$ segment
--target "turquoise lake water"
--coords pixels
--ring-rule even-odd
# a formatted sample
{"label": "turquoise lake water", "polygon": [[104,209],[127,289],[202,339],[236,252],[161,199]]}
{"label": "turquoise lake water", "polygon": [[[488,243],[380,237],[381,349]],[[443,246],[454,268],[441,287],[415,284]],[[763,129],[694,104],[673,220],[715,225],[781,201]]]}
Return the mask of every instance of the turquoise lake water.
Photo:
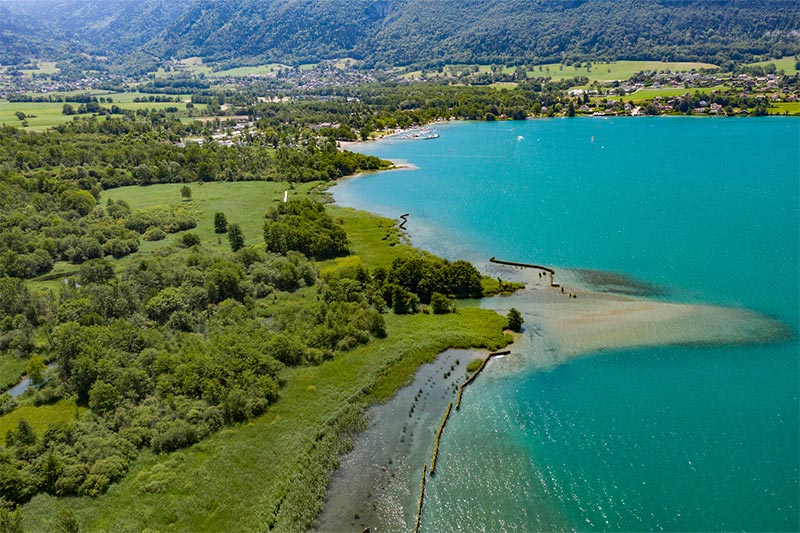
{"label": "turquoise lake water", "polygon": [[[333,190],[337,202],[395,217],[410,212],[408,228],[414,244],[451,259],[464,258],[484,263],[489,256],[568,268],[614,271],[663,288],[662,299],[743,307],[775,317],[793,329],[793,339],[761,346],[663,347],[599,353],[544,370],[533,365],[516,372],[483,376],[469,389],[469,400],[447,426],[435,480],[429,485],[422,525],[426,531],[467,530],[800,530],[800,450],[799,427],[800,352],[797,337],[800,302],[800,121],[793,119],[713,119],[658,117],[637,119],[564,119],[487,123],[454,123],[435,127],[441,138],[429,141],[384,141],[358,146],[359,151],[414,164],[417,170],[385,172],[347,181]],[[485,302],[488,307],[526,306],[520,296]],[[534,353],[540,348],[533,336],[516,348]]]}

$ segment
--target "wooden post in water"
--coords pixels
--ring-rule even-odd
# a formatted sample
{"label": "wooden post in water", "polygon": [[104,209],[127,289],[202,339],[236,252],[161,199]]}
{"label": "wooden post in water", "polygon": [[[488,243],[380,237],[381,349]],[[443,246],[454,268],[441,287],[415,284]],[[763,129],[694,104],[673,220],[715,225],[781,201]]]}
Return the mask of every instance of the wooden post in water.
{"label": "wooden post in water", "polygon": [[425,464],[423,469],[419,499],[415,525],[414,532],[417,533],[419,532],[421,520],[421,516],[425,492],[425,488],[427,472],[427,464]]}

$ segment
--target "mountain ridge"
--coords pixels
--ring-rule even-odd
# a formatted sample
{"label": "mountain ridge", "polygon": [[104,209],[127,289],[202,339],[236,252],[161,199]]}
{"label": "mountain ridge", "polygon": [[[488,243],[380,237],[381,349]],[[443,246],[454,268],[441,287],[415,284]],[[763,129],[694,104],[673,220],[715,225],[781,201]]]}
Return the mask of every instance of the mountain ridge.
{"label": "mountain ridge", "polygon": [[0,43],[4,43],[5,55],[20,58],[61,50],[62,58],[78,52],[128,57],[143,53],[162,60],[199,56],[208,61],[242,65],[275,62],[298,64],[348,57],[360,60],[368,67],[455,63],[533,63],[616,59],[687,60],[718,63],[778,57],[800,53],[800,4],[787,0],[402,0],[137,0],[123,0],[101,4],[93,0],[0,0]]}

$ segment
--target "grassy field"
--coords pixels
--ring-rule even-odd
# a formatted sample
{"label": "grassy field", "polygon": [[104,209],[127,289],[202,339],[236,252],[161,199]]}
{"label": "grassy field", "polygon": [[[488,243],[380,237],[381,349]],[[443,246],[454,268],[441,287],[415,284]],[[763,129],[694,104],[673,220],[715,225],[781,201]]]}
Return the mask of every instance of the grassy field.
{"label": "grassy field", "polygon": [[[451,315],[385,315],[388,336],[316,366],[285,369],[280,398],[263,416],[240,425],[228,427],[191,448],[168,454],[142,453],[127,477],[101,497],[60,499],[40,494],[23,508],[25,531],[53,531],[55,515],[64,507],[70,507],[85,530],[138,531],[242,531],[263,530],[272,526],[280,530],[298,530],[297,515],[315,514],[324,500],[325,488],[347,441],[345,432],[357,426],[343,425],[341,420],[359,419],[358,414],[371,402],[384,400],[411,380],[417,367],[449,347],[479,347],[495,349],[511,341],[501,333],[506,320],[493,312],[476,308],[463,308]],[[230,222],[241,222],[248,243],[260,242],[261,215],[267,206],[283,196],[286,184],[252,183],[211,183],[193,187],[193,207],[200,222],[197,232],[210,246],[216,246],[211,221],[214,211],[225,211]],[[414,251],[403,242],[391,220],[336,206],[328,206],[332,215],[343,221],[355,255],[319,265],[325,269],[359,263],[371,267],[389,264],[394,257]],[[109,190],[108,197],[128,200],[133,208],[180,201],[179,184]],[[297,187],[290,195],[314,194],[311,184]]]}
{"label": "grassy field", "polygon": [[[673,72],[682,72],[702,68],[712,69],[718,66],[708,63],[686,62],[634,61],[618,61],[610,63],[603,62],[593,63],[589,69],[584,66],[562,66],[557,63],[540,65],[526,72],[528,77],[550,77],[555,80],[584,76],[588,77],[590,81],[626,80],[640,71],[660,71],[669,70]],[[429,71],[417,70],[403,74],[400,78],[411,79],[420,77],[423,73],[430,78],[450,75],[452,71],[456,72],[470,70],[474,66],[456,65],[449,65],[444,67],[443,74],[433,70]],[[477,65],[478,73],[487,73],[492,71],[492,65]],[[506,74],[512,74],[516,71],[516,67],[500,67],[499,72]]]}
{"label": "grassy field", "polygon": [[619,61],[611,63],[600,62],[592,64],[590,70],[585,67],[565,66],[561,69],[559,64],[549,64],[538,66],[533,71],[529,71],[528,76],[549,76],[556,79],[572,78],[578,76],[586,76],[592,81],[626,80],[640,71],[658,71],[669,70],[673,72],[691,71],[693,69],[705,68],[710,69],[718,66],[706,63],[684,62],[636,61]]}
{"label": "grassy field", "polygon": [[783,115],[787,114],[793,116],[800,116],[800,102],[777,102],[772,104],[772,106],[767,109],[768,114],[775,115]]}
{"label": "grassy field", "polygon": [[680,96],[689,93],[693,95],[696,91],[702,94],[708,94],[716,90],[724,90],[728,87],[721,85],[705,88],[671,88],[649,89],[641,89],[622,98],[626,101],[631,100],[637,103],[651,100],[658,96],[665,97]]}
{"label": "grassy field", "polygon": [[797,58],[790,56],[789,56],[778,59],[771,60],[748,64],[747,66],[766,66],[770,64],[775,64],[777,71],[783,70],[786,74],[791,75],[800,72],[795,67],[797,62]]}
{"label": "grassy field", "polygon": [[[19,70],[28,78],[31,78],[35,74],[53,74],[59,72],[55,62],[45,61],[39,61],[34,63],[39,67],[35,69],[23,69]],[[13,66],[0,66],[0,70],[5,71],[9,71],[17,68]]]}
{"label": "grassy field", "polygon": [[217,71],[209,70],[206,75],[209,77],[226,77],[231,76],[235,77],[258,76],[270,75],[275,73],[281,69],[291,68],[282,64],[273,63],[264,65],[243,67]]}
{"label": "grassy field", "polygon": [[[215,212],[224,212],[229,224],[235,223],[241,225],[246,245],[263,243],[263,233],[264,215],[268,208],[283,199],[284,192],[288,191],[289,198],[306,196],[320,183],[295,184],[261,181],[257,182],[200,182],[188,184],[192,191],[192,201],[183,201],[180,191],[185,184],[163,184],[148,186],[132,186],[113,189],[104,192],[99,203],[104,203],[109,199],[126,201],[133,209],[145,209],[161,206],[181,206],[193,213],[198,226],[190,231],[198,235],[203,245],[213,249],[230,249],[226,235],[215,234],[213,222]],[[181,233],[170,235],[162,241],[152,242],[141,241],[140,251],[147,254],[171,244]]]}
{"label": "grassy field", "polygon": [[[9,102],[5,100],[0,100],[0,124],[22,127],[22,122],[14,114],[20,112],[34,116],[26,119],[28,124],[28,129],[34,131],[41,131],[56,125],[71,121],[76,115],[69,116],[62,114],[63,103],[55,102]],[[99,96],[110,96],[113,100],[113,104],[100,104],[105,107],[116,105],[124,109],[134,110],[143,109],[153,109],[162,110],[168,107],[177,107],[182,111],[186,106],[179,102],[162,103],[150,102],[134,102],[134,98],[151,96],[143,93],[111,93],[104,91],[93,91],[88,94]],[[201,110],[207,105],[197,103],[194,108]],[[179,96],[183,100],[190,96]],[[72,104],[75,108],[80,104]]]}
{"label": "grassy field", "polygon": [[4,438],[8,430],[17,428],[18,423],[20,419],[25,419],[38,434],[42,435],[48,426],[66,423],[74,419],[81,413],[86,411],[86,408],[77,406],[74,399],[63,399],[51,405],[34,406],[28,405],[21,406],[9,413],[0,417],[0,437]]}

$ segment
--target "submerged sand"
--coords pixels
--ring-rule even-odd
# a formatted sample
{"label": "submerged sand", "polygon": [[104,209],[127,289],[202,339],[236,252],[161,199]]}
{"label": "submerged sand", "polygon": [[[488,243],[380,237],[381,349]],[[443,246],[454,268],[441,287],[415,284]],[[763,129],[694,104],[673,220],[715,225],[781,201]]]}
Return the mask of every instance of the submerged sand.
{"label": "submerged sand", "polygon": [[[604,292],[589,285],[597,276],[587,277],[583,272],[556,274],[555,279],[562,287],[550,287],[550,275],[541,275],[539,270],[491,265],[492,274],[524,281],[527,287],[513,297],[486,299],[484,306],[503,312],[514,305],[522,312],[528,326],[547,338],[561,361],[577,356],[604,351],[651,346],[755,344],[784,341],[792,335],[791,328],[769,316],[741,308],[697,304],[668,302],[661,299],[627,296],[651,290],[654,295],[662,292],[656,287],[649,288],[635,281],[619,277],[617,281],[617,289],[627,294]],[[611,278],[613,274],[599,276],[604,279]]]}

